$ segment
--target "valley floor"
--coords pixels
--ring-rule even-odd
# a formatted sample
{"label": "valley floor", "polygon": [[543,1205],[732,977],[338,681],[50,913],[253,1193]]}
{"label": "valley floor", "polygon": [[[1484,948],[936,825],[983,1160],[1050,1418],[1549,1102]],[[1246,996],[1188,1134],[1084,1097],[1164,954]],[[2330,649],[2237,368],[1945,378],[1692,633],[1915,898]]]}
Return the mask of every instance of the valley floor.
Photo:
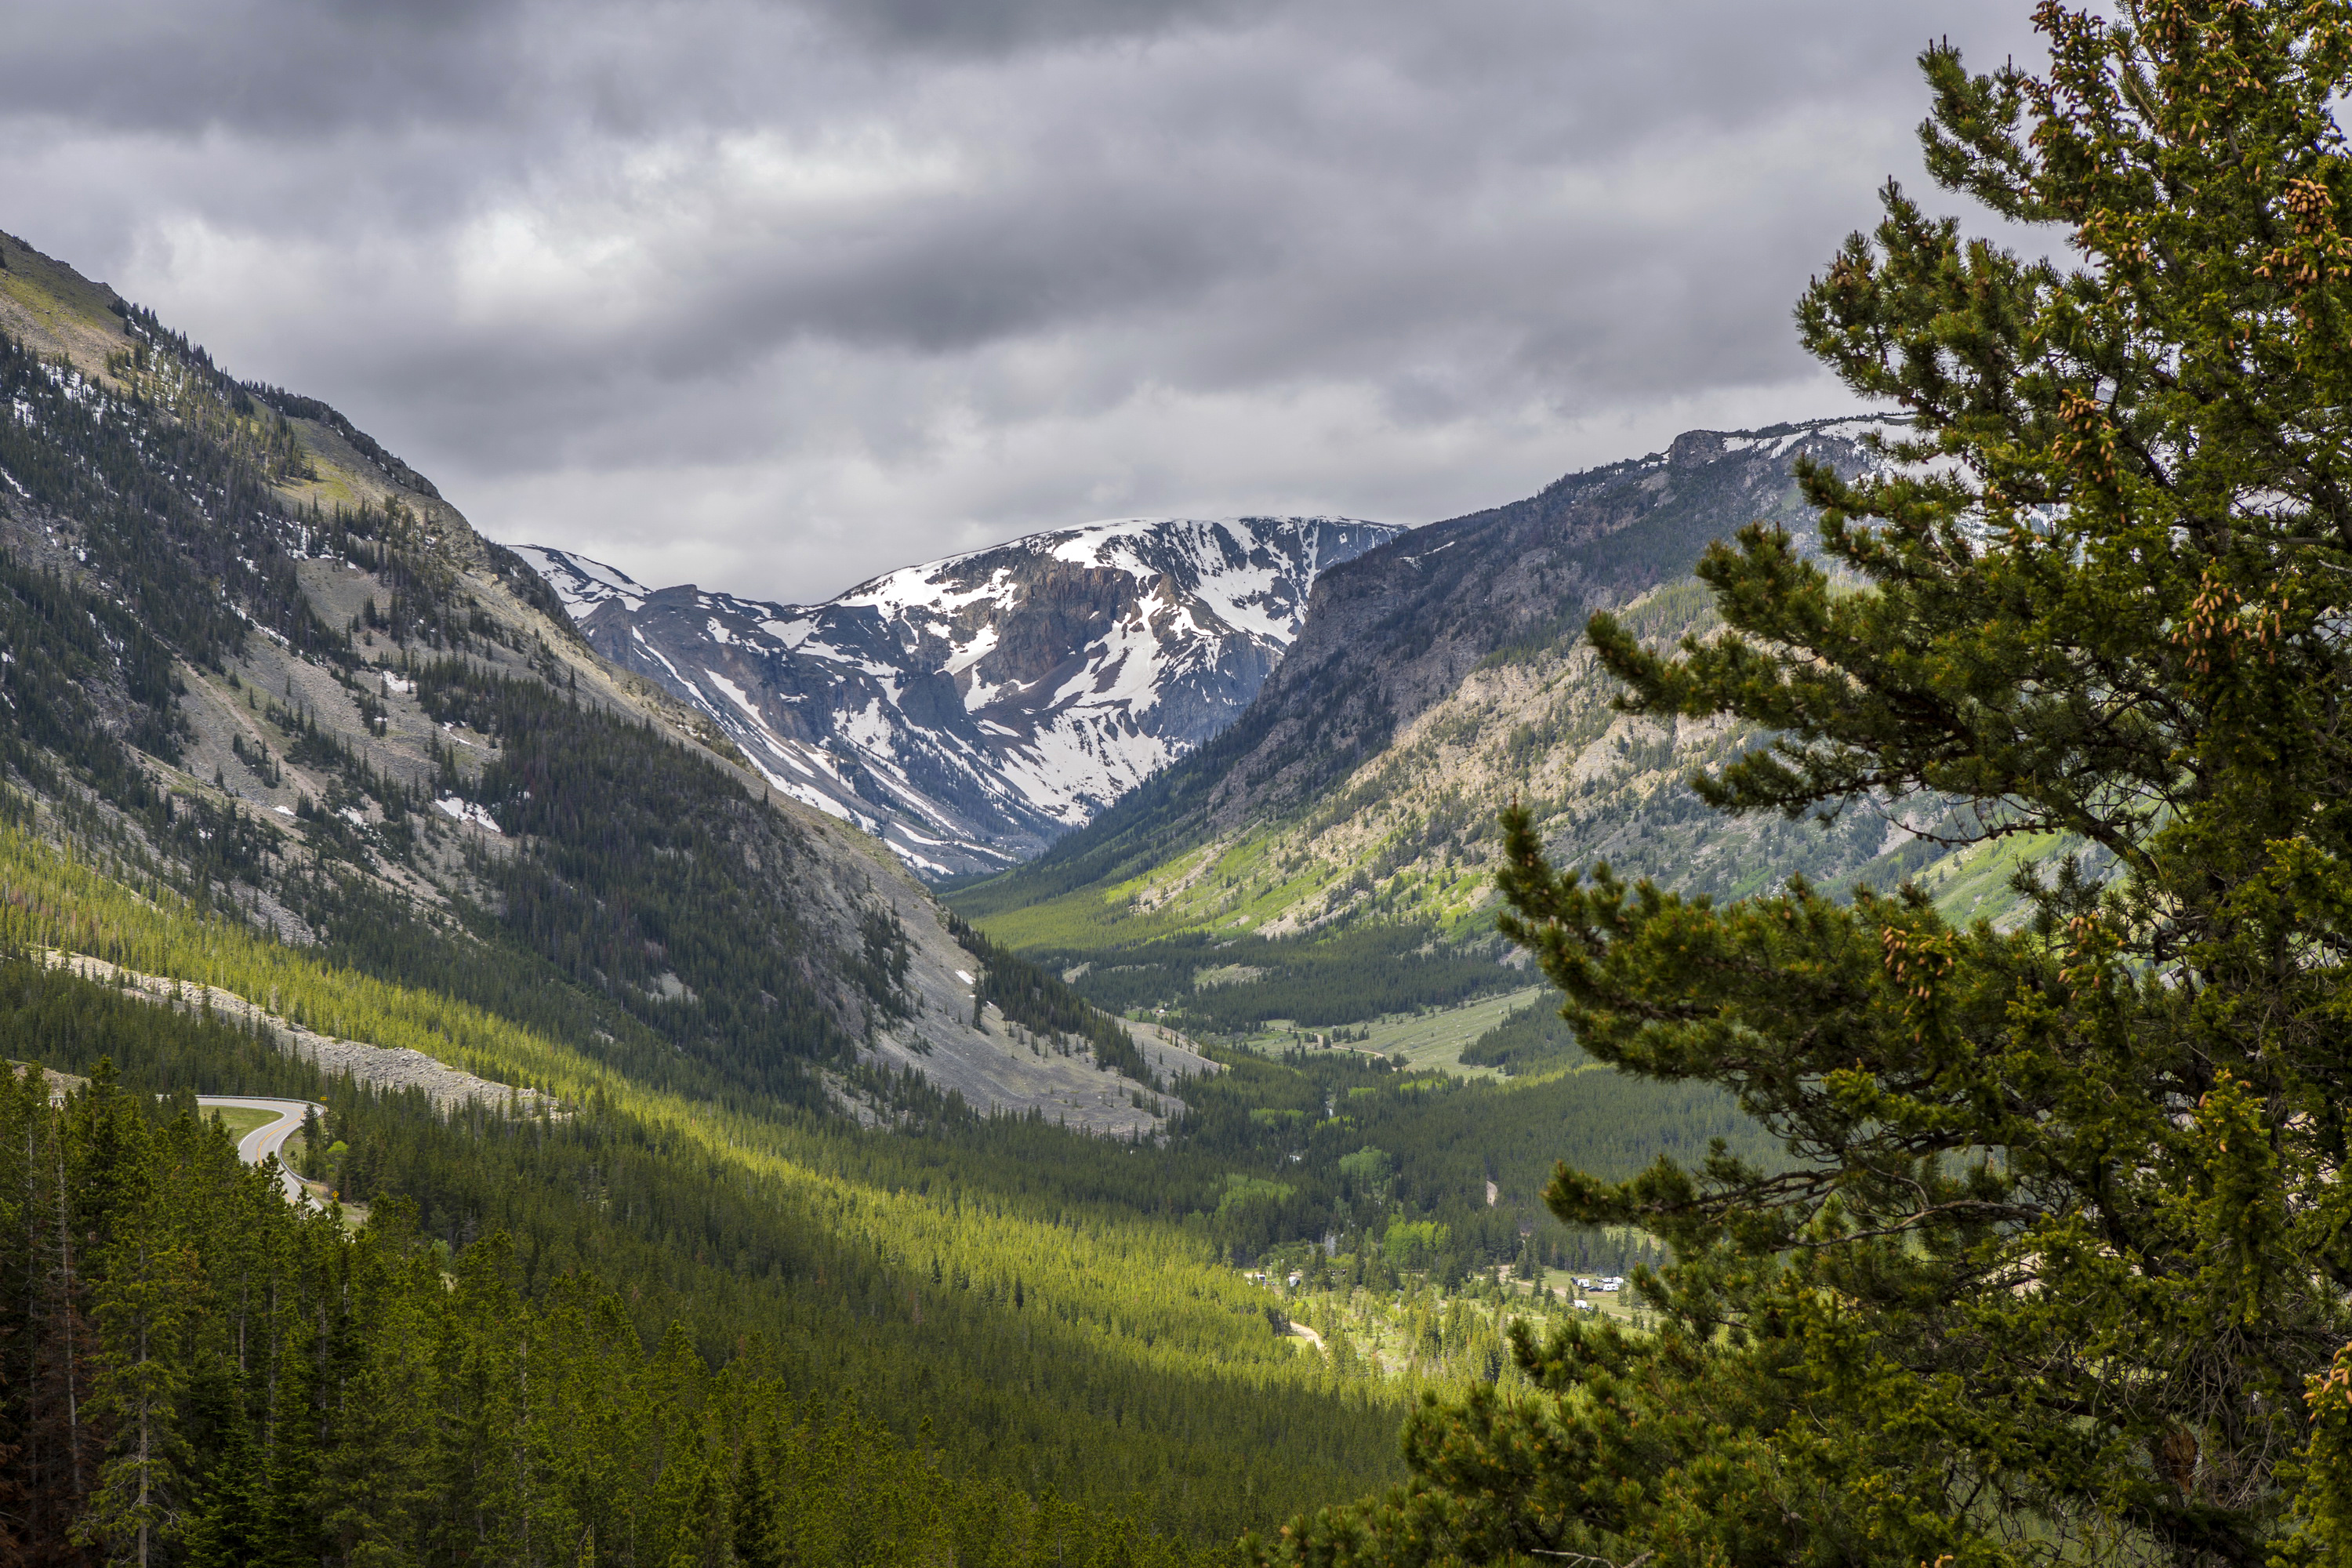
{"label": "valley floor", "polygon": [[1434,1069],[1466,1079],[1496,1080],[1505,1077],[1496,1068],[1463,1063],[1462,1053],[1515,1013],[1551,993],[1549,986],[1530,986],[1453,1007],[1375,1018],[1345,1031],[1350,1037],[1344,1042],[1318,1045],[1317,1041],[1328,1041],[1332,1030],[1303,1030],[1279,1019],[1238,1042],[1244,1048],[1266,1052],[1295,1048],[1328,1048],[1381,1057],[1410,1070]]}

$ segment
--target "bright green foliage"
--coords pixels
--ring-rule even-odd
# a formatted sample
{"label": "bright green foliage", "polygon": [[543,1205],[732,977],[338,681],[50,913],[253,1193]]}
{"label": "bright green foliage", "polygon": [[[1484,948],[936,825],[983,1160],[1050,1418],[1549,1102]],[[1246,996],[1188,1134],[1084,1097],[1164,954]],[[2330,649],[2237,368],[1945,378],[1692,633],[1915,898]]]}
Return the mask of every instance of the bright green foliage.
{"label": "bright green foliage", "polygon": [[102,1065],[87,1091],[53,1109],[36,1073],[0,1076],[0,1220],[15,1241],[0,1271],[0,1370],[6,1371],[0,1476],[22,1504],[0,1519],[0,1548],[47,1563],[427,1564],[820,1564],[943,1561],[1174,1567],[1197,1556],[1108,1516],[943,1470],[935,1453],[911,1453],[851,1400],[826,1401],[784,1386],[757,1340],[715,1374],[679,1327],[647,1353],[624,1302],[575,1275],[531,1302],[517,1289],[520,1260],[501,1237],[468,1247],[449,1278],[395,1205],[354,1236],[328,1214],[285,1205],[270,1174],[240,1166],[226,1133],[178,1105],[131,1092]]}
{"label": "bright green foliage", "polygon": [[2310,1410],[2311,1434],[2300,1464],[2282,1470],[2305,1481],[2296,1498],[2296,1517],[2284,1555],[2289,1562],[2338,1568],[2352,1561],[2352,1346],[2346,1347],[2325,1373],[2309,1378],[2305,1399]]}
{"label": "bright green foliage", "polygon": [[[478,1105],[444,1116],[417,1093],[373,1096],[285,1055],[246,1029],[124,997],[108,988],[31,963],[0,963],[0,1054],[88,1074],[110,1051],[142,1092],[256,1092],[328,1100],[332,1139],[351,1145],[334,1175],[345,1195],[377,1207],[404,1204],[456,1273],[498,1231],[515,1237],[519,1289],[541,1301],[567,1276],[592,1272],[627,1298],[626,1318],[647,1343],[680,1321],[713,1363],[736,1357],[751,1335],[768,1338],[770,1365],[805,1398],[847,1395],[903,1431],[931,1415],[943,1463],[1038,1495],[1052,1490],[1092,1511],[1137,1511],[1151,1528],[1212,1542],[1315,1500],[1346,1496],[1385,1474],[1407,1390],[1339,1373],[1265,1332],[1262,1292],[1213,1262],[1186,1227],[1143,1220],[1105,1194],[1087,1200],[1082,1157],[1138,1182],[1128,1148],[1025,1122],[973,1123],[955,1147],[824,1118],[800,1126],[665,1110],[613,1086],[582,1090],[571,1114],[551,1121]],[[1063,1179],[1017,1197],[999,1183],[1024,1144],[1064,1163]],[[315,1000],[298,968],[286,972],[289,994]],[[1262,1466],[1268,1444],[1286,1455],[1278,1474]],[[28,1380],[0,1367],[0,1391]],[[0,1294],[13,1289],[0,1247]]]}
{"label": "bright green foliage", "polygon": [[1925,793],[1972,803],[1980,836],[2061,833],[2102,853],[2103,879],[2069,861],[2027,867],[2020,927],[1955,929],[1916,890],[1834,901],[1805,883],[1723,906],[1545,862],[1525,816],[1510,817],[1506,930],[1538,953],[1586,1053],[1632,1073],[1727,1087],[1795,1162],[1770,1171],[1727,1154],[1615,1184],[1561,1168],[1548,1198],[1562,1219],[1641,1224],[1672,1243],[1678,1261],[1641,1282],[1662,1327],[1649,1339],[1581,1327],[1517,1352],[1548,1400],[1485,1397],[1423,1410],[1407,1435],[1413,1483],[1382,1502],[1302,1521],[1278,1550],[1299,1563],[1639,1560],[1654,1564],[2344,1562],[2348,1550],[2344,1343],[2352,1334],[2347,956],[2352,826],[2345,584],[2352,579],[2352,165],[2330,106],[2352,80],[2352,9],[2335,3],[2125,1],[2116,24],[2043,5],[2052,74],[1969,77],[1948,49],[1928,50],[1930,170],[2013,222],[2053,225],[2081,258],[2071,270],[1964,239],[1890,185],[1875,241],[1854,237],[1798,309],[1804,341],[1858,392],[1914,412],[1897,472],[1860,481],[1809,471],[1826,563],[1760,525],[1704,560],[1726,630],[1664,656],[1601,616],[1589,633],[1640,714],[1740,717],[1780,738],[1696,786],[1723,809],[1864,812]]}
{"label": "bright green foliage", "polygon": [[[1227,932],[1181,936],[1129,948],[1027,950],[1027,955],[1050,969],[1086,963],[1076,987],[1090,1003],[1116,1013],[1163,1005],[1173,1020],[1191,1030],[1243,1034],[1275,1018],[1314,1029],[1417,1008],[1455,1005],[1475,996],[1523,985],[1525,975],[1498,964],[1492,937],[1465,949],[1439,945],[1429,929],[1409,925],[1370,925],[1317,939],[1269,941]],[[1207,986],[1198,981],[1203,971],[1213,976]]]}

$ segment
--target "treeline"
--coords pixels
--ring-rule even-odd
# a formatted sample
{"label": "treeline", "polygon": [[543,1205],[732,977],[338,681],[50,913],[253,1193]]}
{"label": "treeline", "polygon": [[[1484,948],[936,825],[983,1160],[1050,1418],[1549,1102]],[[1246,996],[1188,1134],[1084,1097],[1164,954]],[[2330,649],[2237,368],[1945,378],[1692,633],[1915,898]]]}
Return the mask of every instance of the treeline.
{"label": "treeline", "polygon": [[[425,479],[353,425],[337,410],[320,400],[291,393],[265,382],[237,383],[237,391],[287,416],[316,422],[334,431],[357,452],[375,465],[387,479],[404,489],[438,500],[439,491]],[[153,323],[152,314],[131,306],[131,313]],[[205,352],[198,347],[192,352],[201,356]],[[185,338],[173,334],[184,345]]]}
{"label": "treeline", "polygon": [[949,930],[979,963],[980,973],[975,989],[975,1024],[979,1008],[993,1003],[1007,1018],[1032,1030],[1050,1035],[1076,1035],[1088,1042],[1101,1064],[1156,1091],[1168,1087],[1151,1068],[1128,1030],[1061,979],[996,943],[951,911],[943,911]]}
{"label": "treeline", "polygon": [[[1240,1034],[1276,1019],[1312,1028],[1351,1024],[1384,1015],[1447,1006],[1525,984],[1523,973],[1501,965],[1491,941],[1462,944],[1444,942],[1430,928],[1414,924],[1364,925],[1319,938],[1269,941],[1254,936],[1186,935],[1127,948],[1041,950],[1026,955],[1047,972],[1088,965],[1073,985],[1086,999],[1113,1013],[1164,1008],[1172,1020],[1198,1032]],[[1198,977],[1213,971],[1255,971],[1222,976],[1204,987]]]}
{"label": "treeline", "polygon": [[391,1203],[354,1236],[330,1213],[288,1205],[271,1174],[240,1166],[226,1130],[200,1119],[192,1102],[129,1092],[102,1062],[87,1089],[53,1107],[37,1071],[0,1077],[0,1233],[22,1239],[0,1253],[0,1557],[59,1564],[127,1561],[197,1568],[308,1563],[695,1564],[716,1568],[941,1560],[1028,1564],[1180,1564],[1203,1559],[1126,1521],[949,1470],[937,1449],[904,1445],[851,1399],[817,1398],[787,1384],[756,1339],[715,1373],[679,1328],[647,1347],[623,1299],[581,1274],[562,1277],[534,1302],[520,1290],[514,1246],[497,1235],[445,1259]]}
{"label": "treeline", "polygon": [[253,451],[129,391],[109,391],[62,363],[46,363],[13,337],[0,332],[0,402],[13,403],[16,417],[0,421],[0,467],[16,479],[28,500],[72,522],[84,565],[109,583],[155,637],[196,665],[216,668],[243,646],[249,616],[299,653],[320,657],[344,649],[345,638],[320,624],[301,591],[285,542],[301,525]]}
{"label": "treeline", "polygon": [[860,1035],[903,1014],[907,942],[891,916],[869,911],[855,943],[843,949],[814,931],[793,895],[795,882],[816,872],[800,828],[745,794],[739,783],[644,722],[585,705],[541,680],[500,677],[458,659],[441,659],[415,667],[418,699],[435,721],[463,724],[496,740],[498,750],[469,780],[444,752],[441,786],[488,805],[507,833],[528,840],[519,854],[483,860],[478,873],[500,895],[502,927],[575,984],[609,997],[639,1022],[737,1082],[789,1100],[810,1098],[810,1060],[847,1065]]}

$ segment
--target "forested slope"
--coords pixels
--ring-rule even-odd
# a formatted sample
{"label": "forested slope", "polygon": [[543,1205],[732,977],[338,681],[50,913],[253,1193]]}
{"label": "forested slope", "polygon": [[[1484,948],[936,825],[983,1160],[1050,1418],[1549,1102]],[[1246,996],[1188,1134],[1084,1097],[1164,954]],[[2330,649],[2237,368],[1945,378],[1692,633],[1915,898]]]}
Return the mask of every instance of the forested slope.
{"label": "forested slope", "polygon": [[[1621,1173],[1717,1134],[1769,1157],[1728,1102],[1573,1074],[1509,1088],[1447,1085],[1339,1053],[1209,1063],[1137,1038],[1059,977],[959,926],[870,841],[767,791],[702,719],[594,657],[533,573],[473,531],[425,480],[320,403],[235,380],[147,314],[0,238],[0,615],[12,657],[0,663],[0,1021],[8,1057],[156,1092],[296,1092],[329,1103],[318,1173],[378,1217],[356,1243],[274,1209],[261,1225],[311,1291],[365,1278],[391,1336],[343,1335],[336,1371],[446,1353],[374,1436],[340,1436],[323,1414],[298,1445],[265,1373],[222,1370],[220,1276],[243,1223],[158,1213],[191,1295],[152,1378],[176,1383],[174,1530],[256,1496],[331,1563],[456,1552],[426,1520],[453,1499],[540,1553],[574,1526],[610,1555],[678,1552],[676,1500],[802,1485],[751,1450],[808,1452],[854,1401],[910,1467],[936,1468],[939,1508],[838,1552],[1066,1552],[1145,1531],[1171,1556],[1394,1478],[1396,1423],[1419,1392],[1501,1374],[1492,1267],[1534,1257],[1622,1268],[1655,1250],[1638,1234],[1559,1227],[1535,1202],[1544,1171],[1563,1152]],[[138,1110],[26,1110],[35,1152],[0,1200],[26,1242],[25,1327],[0,1403],[5,1485],[54,1487],[56,1382],[127,1375],[106,1340],[110,1197],[77,1187],[78,1127],[149,1124]],[[502,1500],[478,1508],[441,1466],[486,1412],[521,1409],[488,1372],[512,1342],[475,1349],[428,1284],[446,1271],[465,1303],[509,1289],[549,1364]],[[262,1018],[415,1052],[545,1098],[457,1110],[316,1072],[275,1047]],[[1328,1313],[1412,1354],[1318,1349],[1240,1268],[1316,1260]],[[100,1411],[65,1452],[94,1458],[67,1501],[113,1551],[123,1521],[101,1479],[137,1445],[136,1425]],[[625,1423],[562,1391],[578,1358],[644,1394]],[[133,997],[58,971],[54,953],[84,953],[158,980]],[[412,1416],[432,1433],[377,1489],[369,1447]],[[247,1028],[169,1004],[173,981],[251,1003]],[[219,1149],[161,1123],[140,1136],[192,1173]],[[1387,952],[1398,973],[1454,985],[1454,960]],[[202,1535],[163,1533],[150,1561],[205,1561]],[[876,1483],[883,1516],[921,1500]],[[716,1410],[686,1438],[668,1412]]]}
{"label": "forested slope", "polygon": [[[143,1090],[180,1064],[234,1052],[187,1020],[105,1016],[106,1004],[19,973],[0,984],[11,1046],[27,1022],[71,1016],[127,1046],[139,1068],[125,1079],[100,1062],[88,1090],[52,1109],[37,1072],[0,1074],[0,1223],[26,1244],[0,1254],[0,1357],[15,1421],[1,1475],[10,1486],[5,1543],[32,1560],[176,1561],[205,1568],[266,1563],[851,1564],[940,1557],[1016,1563],[1180,1563],[1193,1554],[1121,1520],[947,1468],[929,1429],[905,1444],[853,1395],[820,1394],[780,1342],[738,1310],[735,1354],[715,1373],[683,1321],[647,1335],[646,1300],[625,1260],[615,1285],[551,1269],[544,1226],[453,1247],[417,1226],[429,1211],[390,1198],[355,1236],[329,1213],[287,1205],[273,1178],[238,1164],[229,1135],[200,1119],[185,1089],[160,1100]],[[487,1129],[455,1127],[407,1107],[405,1156],[427,1164],[461,1163]],[[544,1122],[504,1131],[502,1145],[562,1136]]]}
{"label": "forested slope", "polygon": [[[867,837],[770,793],[708,721],[589,651],[545,584],[514,554],[481,538],[424,479],[315,400],[236,380],[152,316],[0,237],[0,613],[22,632],[29,658],[8,668],[10,764],[50,833],[72,835],[205,904],[235,905],[297,942],[322,942],[350,963],[438,986],[645,1062],[683,1057],[707,1077],[808,1103],[881,1093],[863,1081],[947,1051],[984,1088],[991,1045],[968,1027],[970,958],[906,869]],[[1103,1125],[1128,1131],[1153,1121],[1121,1100]],[[988,1098],[1017,1110],[1047,1098],[1006,1088]],[[1114,1076],[1094,1062],[1064,1089]]]}
{"label": "forested slope", "polygon": [[[648,1354],[677,1321],[710,1366],[734,1363],[760,1335],[799,1399],[856,1399],[929,1462],[1029,1510],[1060,1495],[1113,1535],[1112,1512],[1179,1540],[1228,1542],[1244,1525],[1389,1473],[1402,1385],[1343,1379],[1274,1331],[1210,1231],[1219,1175],[1146,1171],[1139,1148],[934,1089],[919,1068],[953,1053],[967,1083],[1014,1041],[971,1027],[976,989],[1017,1004],[1025,967],[961,944],[920,888],[870,842],[762,789],[701,721],[588,651],[535,575],[473,531],[428,484],[320,403],[235,380],[152,317],[6,237],[0,242],[0,948],[86,952],[142,973],[217,986],[321,1034],[416,1050],[501,1083],[546,1089],[567,1110],[527,1128],[496,1107],[451,1121],[420,1100],[332,1083],[216,1021],[158,1044],[168,1011],[11,958],[11,1057],[85,1073],[110,1055],[142,1087],[324,1093],[341,1151],[331,1177],[418,1229],[370,1241],[395,1276],[507,1237],[534,1311],[606,1281]],[[1185,1106],[1111,1028],[1092,1015],[1024,1026],[1024,1072],[1105,1105],[1066,1115],[1134,1136],[1164,1131]],[[26,1454],[51,1408],[15,1379],[0,1395],[0,1447]],[[65,1313],[99,1310],[66,1274],[67,1233],[33,1267]],[[57,1215],[57,1190],[23,1187],[17,1216]],[[299,1495],[330,1517],[351,1474]],[[1275,1475],[1259,1459],[1270,1442],[1294,1457]]]}

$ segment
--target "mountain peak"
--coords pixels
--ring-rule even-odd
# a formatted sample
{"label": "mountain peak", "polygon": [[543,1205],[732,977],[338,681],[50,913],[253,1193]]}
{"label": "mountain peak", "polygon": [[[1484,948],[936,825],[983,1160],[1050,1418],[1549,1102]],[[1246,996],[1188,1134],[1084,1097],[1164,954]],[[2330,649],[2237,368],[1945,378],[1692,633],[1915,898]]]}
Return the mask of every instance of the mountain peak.
{"label": "mountain peak", "polygon": [[880,574],[823,604],[794,606],[681,585],[651,591],[616,568],[551,547],[522,547],[599,652],[654,679],[713,717],[776,788],[882,837],[909,863],[930,876],[1000,868],[1033,854],[1223,729],[1251,700],[1300,630],[1316,578],[1404,531],[1396,526],[1331,516],[1250,515],[1216,518],[1129,517],[1044,531]]}

